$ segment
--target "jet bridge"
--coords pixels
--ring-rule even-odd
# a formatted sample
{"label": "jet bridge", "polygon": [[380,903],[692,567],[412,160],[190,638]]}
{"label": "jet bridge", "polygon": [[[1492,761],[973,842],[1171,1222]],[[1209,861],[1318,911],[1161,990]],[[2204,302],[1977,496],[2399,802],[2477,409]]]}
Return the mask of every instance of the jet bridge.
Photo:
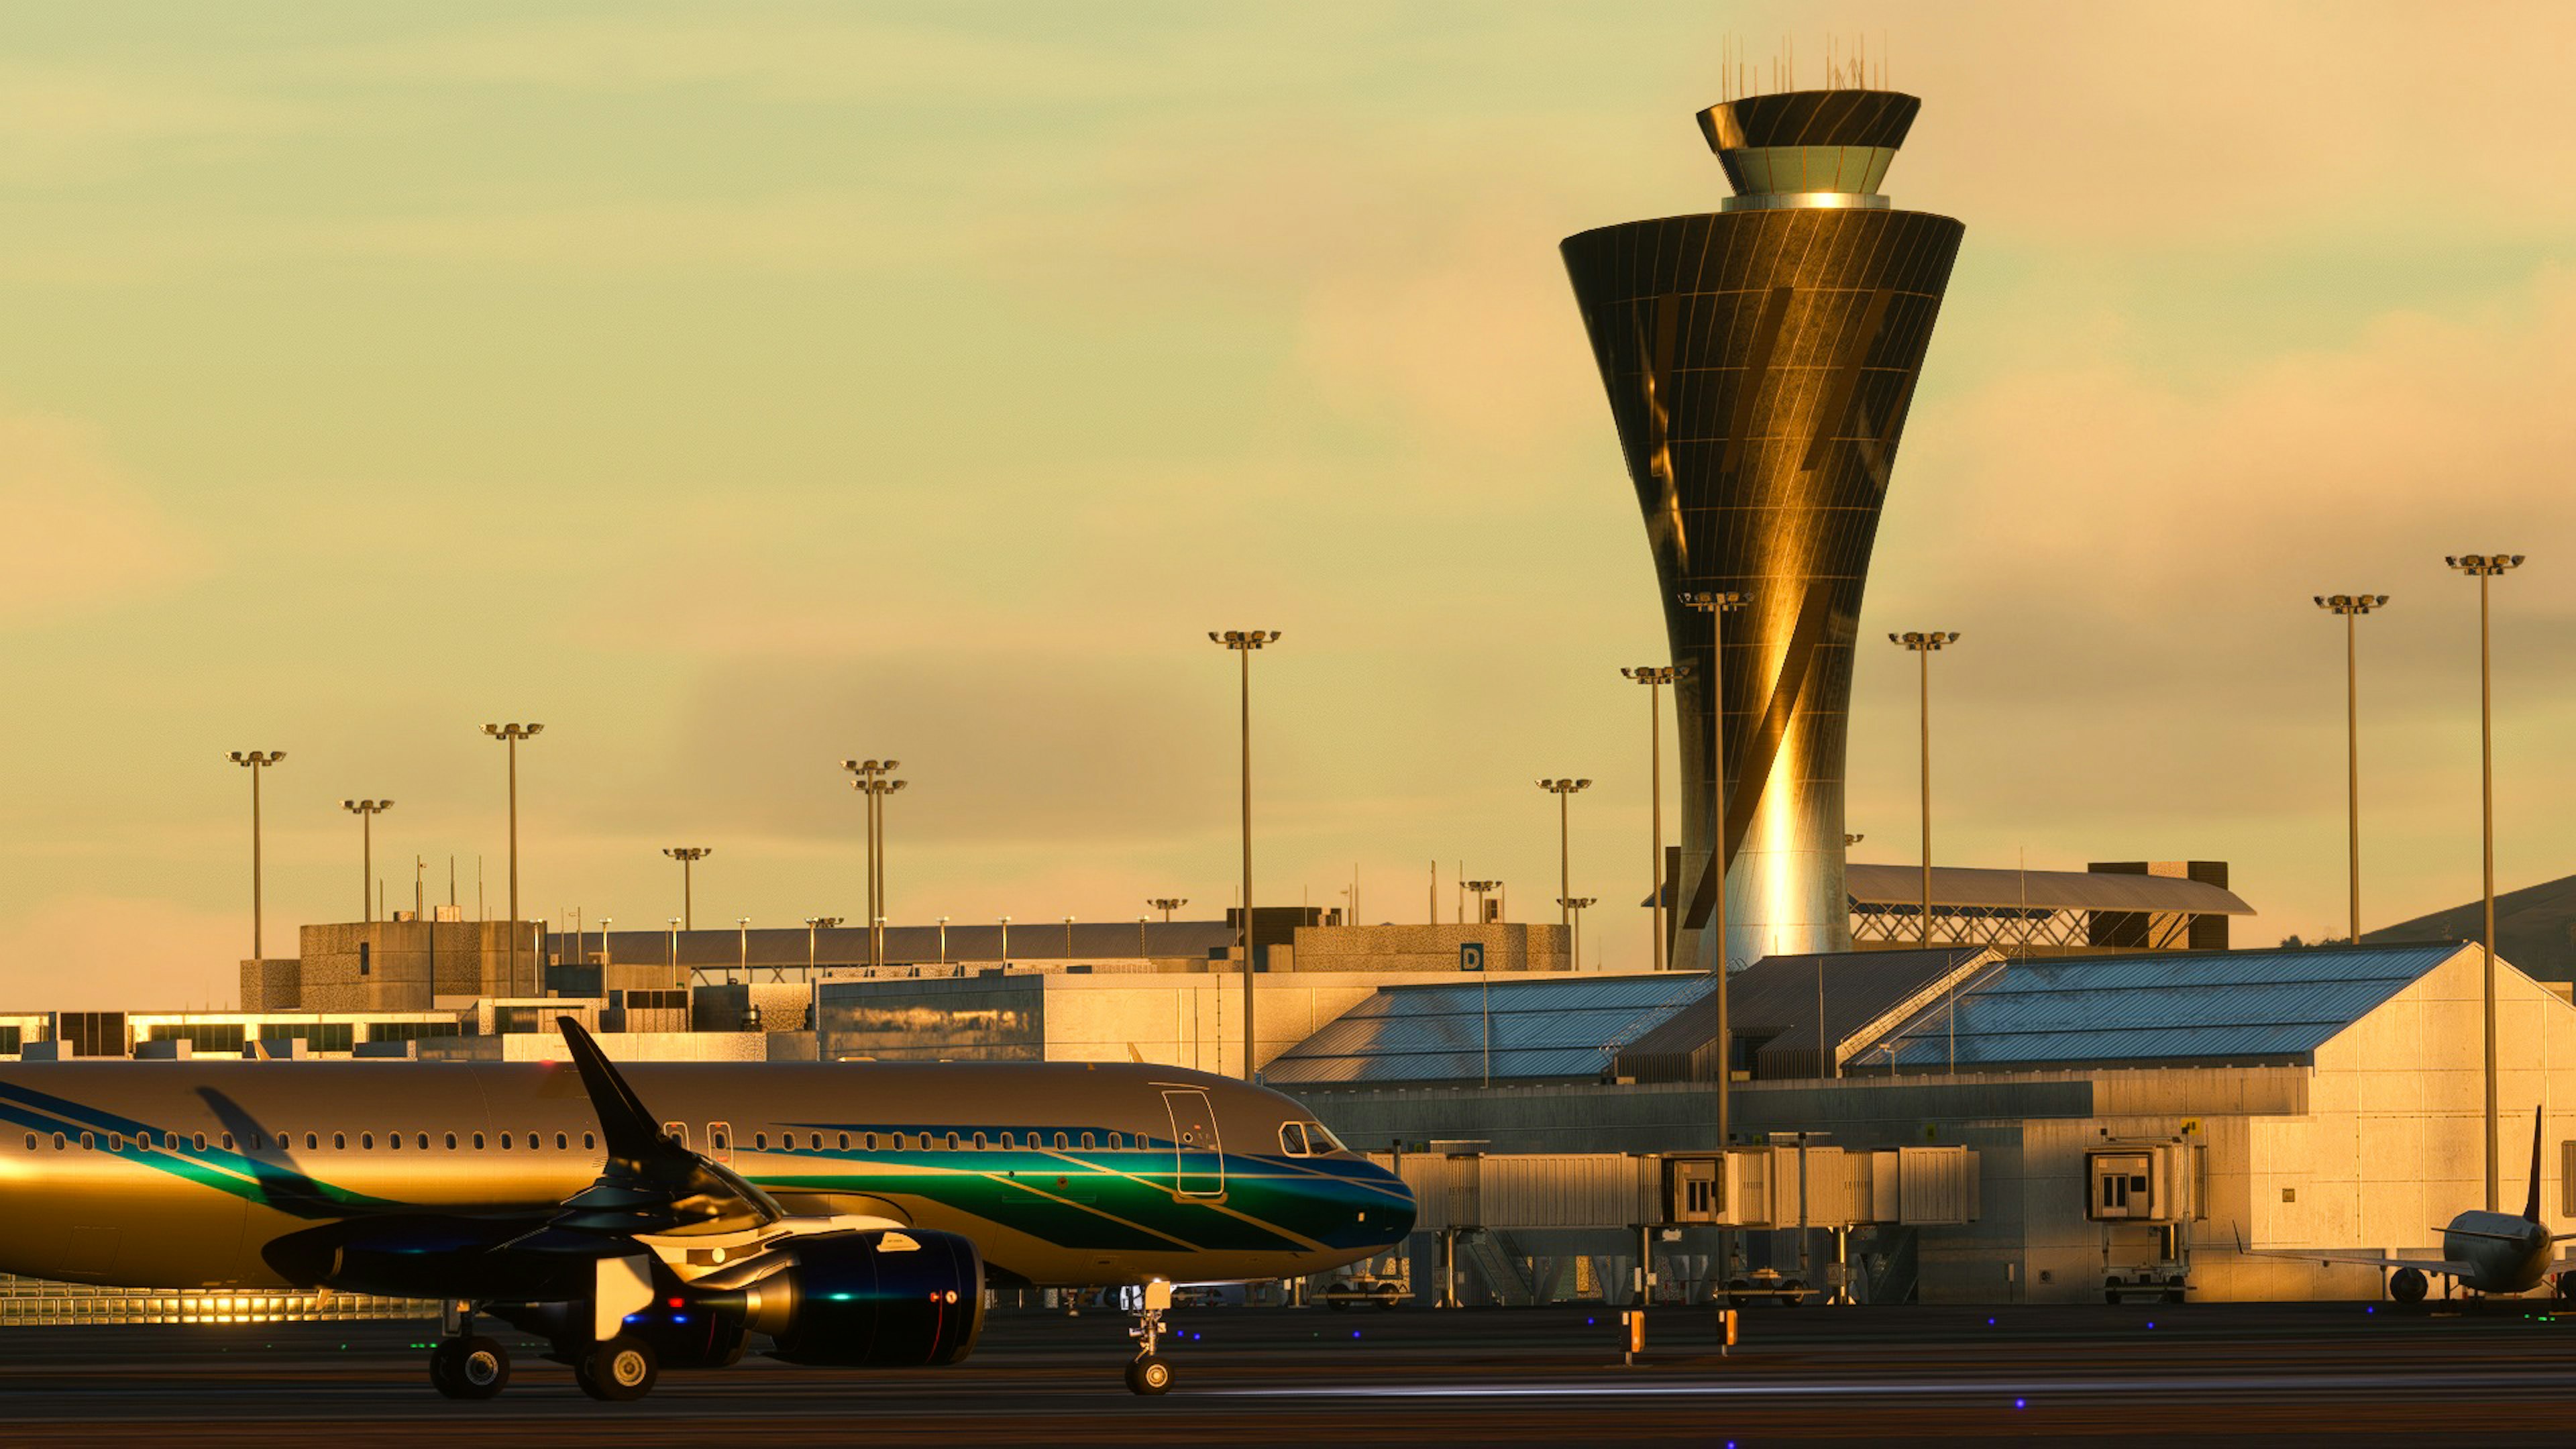
{"label": "jet bridge", "polygon": [[[1554,1230],[1623,1230],[1637,1234],[1635,1288],[1653,1288],[1653,1242],[1678,1240],[1682,1228],[1710,1228],[1801,1233],[1817,1230],[1832,1233],[1836,1251],[1827,1286],[1839,1297],[1848,1235],[1854,1228],[1952,1225],[1975,1221],[1979,1210],[1978,1153],[1959,1146],[1858,1149],[1821,1145],[1809,1134],[1780,1134],[1783,1140],[1708,1153],[1495,1154],[1480,1152],[1372,1153],[1373,1159],[1402,1176],[1417,1198],[1416,1231],[1437,1235],[1448,1304],[1454,1305],[1458,1258],[1463,1250],[1499,1299],[1537,1301],[1547,1290],[1511,1267],[1510,1234]],[[1740,1289],[1739,1277],[1722,1267],[1715,1276]],[[1578,1283],[1604,1276],[1578,1271]]]}

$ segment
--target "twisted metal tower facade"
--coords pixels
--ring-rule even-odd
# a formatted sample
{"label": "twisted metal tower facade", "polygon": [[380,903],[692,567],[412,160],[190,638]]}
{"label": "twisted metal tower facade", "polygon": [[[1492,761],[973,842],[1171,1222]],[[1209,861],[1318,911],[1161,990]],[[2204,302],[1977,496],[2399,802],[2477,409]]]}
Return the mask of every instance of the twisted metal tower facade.
{"label": "twisted metal tower facade", "polygon": [[[1844,803],[1847,719],[1858,614],[1881,507],[1925,352],[1964,229],[1952,218],[1894,209],[1878,188],[1921,103],[1884,89],[1829,89],[1742,97],[1700,113],[1700,126],[1735,190],[1718,212],[1629,222],[1576,234],[1561,245],[1644,518],[1673,653],[1682,785],[1683,857],[1673,880],[1673,961],[1710,967],[1773,955],[1849,949]],[[1712,658],[1710,617],[1683,604],[1683,594],[1740,592],[1747,604],[1724,625],[1722,660]],[[1722,820],[1711,791],[1711,748],[1723,750],[1727,798]],[[1727,942],[1710,928],[1723,888]]]}

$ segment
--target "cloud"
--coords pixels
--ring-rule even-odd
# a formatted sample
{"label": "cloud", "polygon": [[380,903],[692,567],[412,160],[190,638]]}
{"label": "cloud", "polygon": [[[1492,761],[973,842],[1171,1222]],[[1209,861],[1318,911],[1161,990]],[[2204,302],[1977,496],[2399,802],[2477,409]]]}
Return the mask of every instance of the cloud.
{"label": "cloud", "polygon": [[60,419],[0,415],[0,564],[0,627],[32,623],[79,609],[161,592],[192,574],[198,566],[196,546],[151,499],[117,472],[92,430]]}
{"label": "cloud", "polygon": [[246,912],[210,912],[165,899],[75,893],[60,895],[0,923],[0,977],[15,983],[11,1006],[17,1009],[72,1010],[230,1009],[238,1003],[239,962],[248,952]]}
{"label": "cloud", "polygon": [[286,133],[310,124],[310,114],[293,103],[206,87],[181,78],[85,69],[0,63],[0,178],[22,185],[92,182],[177,150]]}

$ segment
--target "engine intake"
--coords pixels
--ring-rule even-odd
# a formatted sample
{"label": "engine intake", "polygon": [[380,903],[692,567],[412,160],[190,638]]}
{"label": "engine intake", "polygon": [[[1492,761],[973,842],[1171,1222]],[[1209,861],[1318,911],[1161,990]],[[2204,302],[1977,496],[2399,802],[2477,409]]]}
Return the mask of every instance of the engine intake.
{"label": "engine intake", "polygon": [[833,1233],[790,1239],[751,1259],[694,1282],[691,1295],[700,1305],[738,1317],[745,1326],[775,1339],[775,1356],[791,1362],[831,1366],[941,1366],[963,1360],[980,1332],[983,1307],[983,1266],[973,1242],[959,1235],[924,1230],[888,1229]]}

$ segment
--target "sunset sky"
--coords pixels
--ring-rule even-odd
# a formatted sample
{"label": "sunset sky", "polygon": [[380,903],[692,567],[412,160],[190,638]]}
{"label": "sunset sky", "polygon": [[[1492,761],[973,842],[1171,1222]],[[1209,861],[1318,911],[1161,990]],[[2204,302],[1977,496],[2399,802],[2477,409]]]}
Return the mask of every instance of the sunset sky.
{"label": "sunset sky", "polygon": [[521,761],[524,913],[650,927],[679,908],[666,845],[704,844],[699,922],[861,915],[861,814],[836,761],[900,756],[889,877],[896,918],[1133,919],[1153,894],[1221,912],[1235,871],[1235,667],[1208,629],[1283,629],[1254,668],[1262,903],[1338,904],[1356,866],[1366,920],[1421,920],[1429,861],[1511,881],[1516,915],[1554,895],[1556,818],[1539,775],[1589,775],[1572,842],[1591,960],[1646,965],[1646,703],[1617,668],[1664,658],[1646,543],[1555,243],[1588,226],[1716,207],[1725,180],[1694,129],[1730,42],[1766,59],[1794,36],[1804,86],[1858,35],[1925,106],[1886,189],[1968,227],[1876,546],[1850,752],[1855,859],[1915,859],[1915,679],[1886,630],[1961,630],[1934,670],[1936,849],[1944,863],[2065,868],[2107,858],[2225,858],[2258,915],[2239,941],[2340,930],[2344,911],[2343,637],[2310,595],[2368,589],[2396,601],[2362,626],[2366,925],[2468,900],[2478,889],[2476,586],[2442,569],[2446,552],[2527,552],[2495,597],[2500,880],[2509,888],[2576,871],[2564,742],[2575,736],[2576,132],[2562,98],[2576,12],[2563,6],[1887,4],[235,4],[0,10],[0,740],[0,1009],[230,1004],[249,941],[248,782],[226,750],[287,750],[268,783],[268,947],[358,911],[358,827],[341,798],[390,795],[375,859],[405,907],[415,854],[502,902],[504,763],[483,722],[543,721]]}

